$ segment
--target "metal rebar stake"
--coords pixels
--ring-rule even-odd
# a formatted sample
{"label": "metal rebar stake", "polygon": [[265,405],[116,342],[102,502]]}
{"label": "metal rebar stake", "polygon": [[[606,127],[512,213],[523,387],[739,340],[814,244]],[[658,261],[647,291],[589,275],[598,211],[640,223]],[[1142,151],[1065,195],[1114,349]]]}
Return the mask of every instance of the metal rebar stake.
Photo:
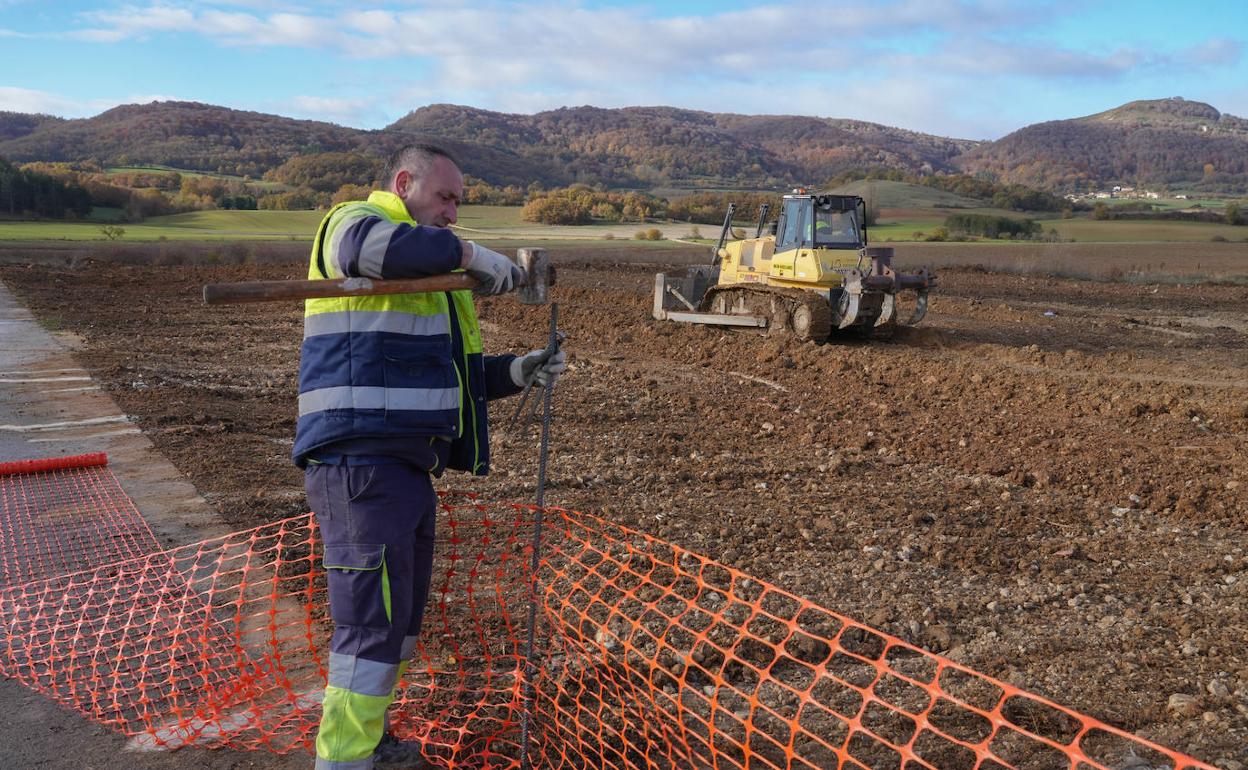
{"label": "metal rebar stake", "polygon": [[[532,547],[528,625],[525,660],[525,678],[523,692],[524,707],[521,725],[521,769],[527,770],[531,767],[529,753],[530,720],[535,696],[533,680],[536,674],[534,662],[535,630],[537,613],[538,577],[543,518],[544,493],[549,444],[554,378],[545,384],[543,398],[543,413],[539,457],[539,462]],[[549,346],[554,350],[559,344],[557,328],[558,304],[551,303]]]}

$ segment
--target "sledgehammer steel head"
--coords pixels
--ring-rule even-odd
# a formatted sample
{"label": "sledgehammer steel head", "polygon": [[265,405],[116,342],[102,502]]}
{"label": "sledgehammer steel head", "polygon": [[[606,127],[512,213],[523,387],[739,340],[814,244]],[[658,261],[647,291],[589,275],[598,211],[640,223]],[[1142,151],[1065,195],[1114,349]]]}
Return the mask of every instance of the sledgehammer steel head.
{"label": "sledgehammer steel head", "polygon": [[517,252],[517,263],[525,275],[525,282],[518,290],[517,294],[520,302],[527,305],[543,305],[548,303],[548,289],[555,284],[555,267],[549,263],[547,251],[542,248],[519,248]]}

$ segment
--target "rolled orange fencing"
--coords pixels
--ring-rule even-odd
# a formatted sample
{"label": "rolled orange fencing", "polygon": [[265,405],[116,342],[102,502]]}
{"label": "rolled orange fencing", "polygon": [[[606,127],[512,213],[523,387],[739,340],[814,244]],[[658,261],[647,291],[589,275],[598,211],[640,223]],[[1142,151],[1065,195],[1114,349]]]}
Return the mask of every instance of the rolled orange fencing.
{"label": "rolled orange fencing", "polygon": [[0,462],[0,476],[33,473],[52,470],[102,466],[107,464],[107,455],[102,452],[82,455],[74,455],[50,458],[39,458],[4,462]]}
{"label": "rolled orange fencing", "polygon": [[[951,662],[700,555],[583,513],[550,508],[538,580],[538,649],[531,716],[530,764],[538,768],[1020,768],[1193,768],[1210,766]],[[39,562],[39,534],[70,505],[82,532],[99,533],[95,547],[117,557],[140,542],[109,552],[114,532],[134,531],[133,512],[106,466],[0,477],[0,514],[8,521],[15,500],[25,507],[0,533],[5,566],[0,594],[0,671],[151,748],[171,749],[191,744],[286,751],[308,749],[318,720],[329,630],[314,519],[302,516],[169,551],[95,561],[72,574],[34,574],[69,562],[64,556]],[[429,761],[446,768],[519,767],[532,507],[484,501],[462,494],[444,494],[441,505],[437,572],[422,637],[393,714],[392,729],[402,737],[423,740]],[[32,551],[9,552],[16,541]]]}

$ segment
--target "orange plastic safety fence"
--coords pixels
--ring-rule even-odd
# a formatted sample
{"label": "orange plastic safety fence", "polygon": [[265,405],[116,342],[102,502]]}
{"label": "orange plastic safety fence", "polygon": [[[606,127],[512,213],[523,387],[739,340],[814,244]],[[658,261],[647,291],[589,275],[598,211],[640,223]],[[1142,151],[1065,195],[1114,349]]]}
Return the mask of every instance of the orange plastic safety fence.
{"label": "orange plastic safety fence", "polygon": [[106,455],[95,454],[0,463],[0,586],[12,585],[142,556],[160,548],[149,526],[116,482],[100,483],[105,474]]}
{"label": "orange plastic safety fence", "polygon": [[[928,653],[705,557],[582,513],[548,508],[537,594],[540,608],[529,748],[533,768],[607,768],[1119,768],[1131,762],[1178,769],[1209,766]],[[92,568],[0,589],[0,672],[148,745],[175,748],[189,743],[286,751],[310,746],[318,718],[329,631],[314,520],[305,515],[207,542],[121,561],[94,560]],[[420,642],[391,722],[399,736],[424,740],[430,762],[443,767],[518,767],[533,508],[443,495],[435,580]],[[120,488],[105,467],[0,478],[0,517],[10,518],[9,500],[31,500],[7,489],[9,484],[47,491],[56,499],[102,499],[118,517]],[[8,566],[26,557],[6,539],[0,542]],[[86,502],[65,504],[87,517]]]}

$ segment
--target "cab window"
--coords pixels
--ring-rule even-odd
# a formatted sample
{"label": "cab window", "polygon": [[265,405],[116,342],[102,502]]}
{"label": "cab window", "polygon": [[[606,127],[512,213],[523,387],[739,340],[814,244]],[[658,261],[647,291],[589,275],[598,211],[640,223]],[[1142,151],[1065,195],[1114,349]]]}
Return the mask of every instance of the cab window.
{"label": "cab window", "polygon": [[861,239],[856,218],[853,211],[845,211],[816,208],[815,215],[815,242],[817,246],[849,246],[856,247],[861,243]]}
{"label": "cab window", "polygon": [[806,221],[805,213],[807,200],[786,200],[784,211],[784,228],[778,240],[777,251],[781,251],[796,248],[810,240],[809,231],[809,225]]}

